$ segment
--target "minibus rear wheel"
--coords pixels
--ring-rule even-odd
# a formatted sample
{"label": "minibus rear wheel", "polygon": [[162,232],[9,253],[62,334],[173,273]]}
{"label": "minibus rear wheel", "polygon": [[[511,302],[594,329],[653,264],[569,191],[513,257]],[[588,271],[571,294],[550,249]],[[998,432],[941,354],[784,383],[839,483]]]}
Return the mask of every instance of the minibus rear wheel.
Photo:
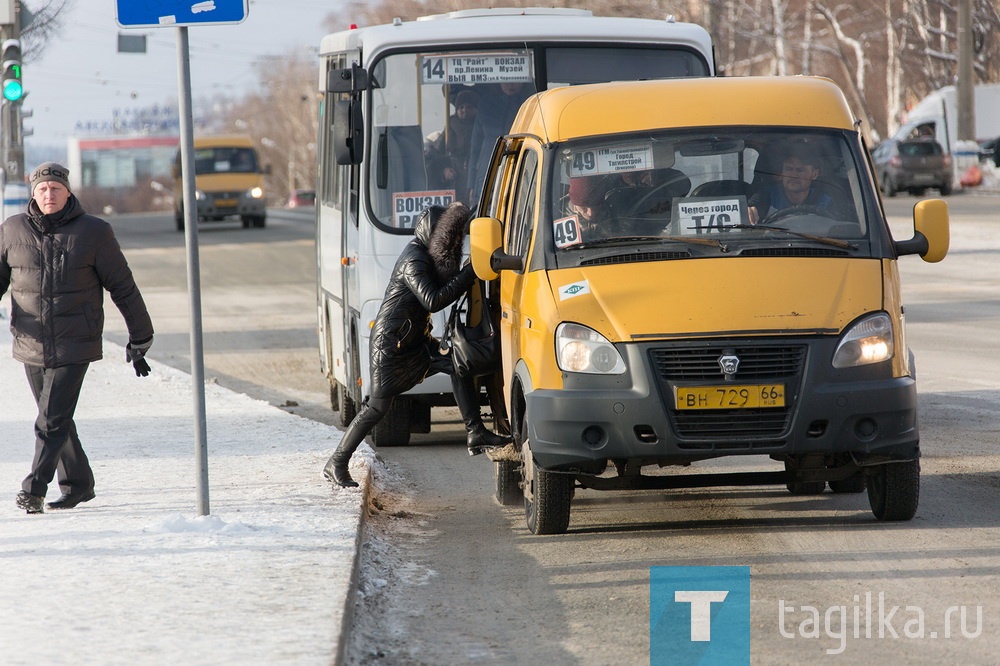
{"label": "minibus rear wheel", "polygon": [[501,459],[494,462],[496,490],[495,496],[498,503],[503,506],[515,506],[523,499],[523,492],[520,486],[521,474],[519,461]]}

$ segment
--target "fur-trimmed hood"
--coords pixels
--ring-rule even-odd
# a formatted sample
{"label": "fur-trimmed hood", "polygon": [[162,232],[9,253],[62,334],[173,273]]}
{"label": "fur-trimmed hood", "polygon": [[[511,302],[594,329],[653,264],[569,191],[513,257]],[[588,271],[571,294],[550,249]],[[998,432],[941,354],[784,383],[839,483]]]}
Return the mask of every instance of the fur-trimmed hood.
{"label": "fur-trimmed hood", "polygon": [[456,274],[460,268],[463,246],[467,225],[471,216],[471,210],[461,202],[454,202],[437,215],[432,214],[428,217],[437,217],[428,245],[428,253],[434,264],[439,282],[443,283]]}

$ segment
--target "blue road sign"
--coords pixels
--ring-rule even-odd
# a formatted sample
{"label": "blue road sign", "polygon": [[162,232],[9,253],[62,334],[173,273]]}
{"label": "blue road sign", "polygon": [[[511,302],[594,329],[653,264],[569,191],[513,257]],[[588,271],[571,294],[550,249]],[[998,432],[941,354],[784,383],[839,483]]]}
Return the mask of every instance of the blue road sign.
{"label": "blue road sign", "polygon": [[156,27],[175,27],[204,25],[233,24],[241,22],[247,18],[249,0],[116,0],[116,23],[123,28]]}

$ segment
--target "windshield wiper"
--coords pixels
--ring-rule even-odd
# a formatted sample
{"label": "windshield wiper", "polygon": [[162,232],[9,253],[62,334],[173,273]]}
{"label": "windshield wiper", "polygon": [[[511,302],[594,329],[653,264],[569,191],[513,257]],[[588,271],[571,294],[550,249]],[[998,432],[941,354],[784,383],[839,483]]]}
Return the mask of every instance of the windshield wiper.
{"label": "windshield wiper", "polygon": [[847,249],[854,250],[858,249],[858,244],[841,239],[823,236],[818,236],[795,231],[788,228],[768,225],[761,225],[737,224],[735,225],[727,225],[722,228],[726,229],[747,230],[780,231],[808,240],[822,243],[834,246],[843,249]]}
{"label": "windshield wiper", "polygon": [[573,246],[573,249],[586,249],[606,245],[611,245],[627,243],[636,244],[647,244],[665,242],[678,242],[708,245],[721,248],[723,252],[727,252],[727,247],[720,241],[716,239],[698,238],[686,236],[632,236],[628,237],[613,237],[601,239],[596,239],[579,245]]}

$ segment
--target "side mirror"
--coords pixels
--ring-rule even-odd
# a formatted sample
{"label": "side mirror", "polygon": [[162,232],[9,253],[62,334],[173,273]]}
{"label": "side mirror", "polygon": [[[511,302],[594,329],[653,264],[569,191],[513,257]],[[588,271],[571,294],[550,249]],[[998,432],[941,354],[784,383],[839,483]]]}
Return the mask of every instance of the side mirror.
{"label": "side mirror", "polygon": [[495,218],[481,217],[473,220],[470,225],[470,238],[471,260],[476,274],[480,279],[488,281],[496,279],[502,270],[523,270],[523,261],[518,257],[501,252],[502,240],[502,229],[500,221]]}
{"label": "side mirror", "polygon": [[919,254],[924,261],[931,263],[935,263],[944,259],[947,254],[950,243],[949,218],[947,202],[940,199],[931,199],[918,202],[914,207],[913,215],[914,223],[914,237],[908,240],[895,242],[898,255]]}
{"label": "side mirror", "polygon": [[271,164],[267,164],[263,167],[262,172],[262,174],[267,175],[271,175],[272,173],[272,166]]}
{"label": "side mirror", "polygon": [[489,281],[497,278],[498,274],[490,264],[490,258],[494,252],[499,250],[502,241],[500,221],[495,218],[480,217],[472,220],[470,224],[470,252],[472,264],[477,276],[483,280]]}
{"label": "side mirror", "polygon": [[363,154],[364,138],[363,117],[361,113],[361,100],[338,100],[333,102],[333,120],[332,141],[336,163],[344,165],[356,165],[361,163]]}
{"label": "side mirror", "polygon": [[368,88],[368,78],[367,71],[363,68],[357,65],[353,65],[349,68],[329,70],[327,77],[327,92],[336,93],[358,93]]}

